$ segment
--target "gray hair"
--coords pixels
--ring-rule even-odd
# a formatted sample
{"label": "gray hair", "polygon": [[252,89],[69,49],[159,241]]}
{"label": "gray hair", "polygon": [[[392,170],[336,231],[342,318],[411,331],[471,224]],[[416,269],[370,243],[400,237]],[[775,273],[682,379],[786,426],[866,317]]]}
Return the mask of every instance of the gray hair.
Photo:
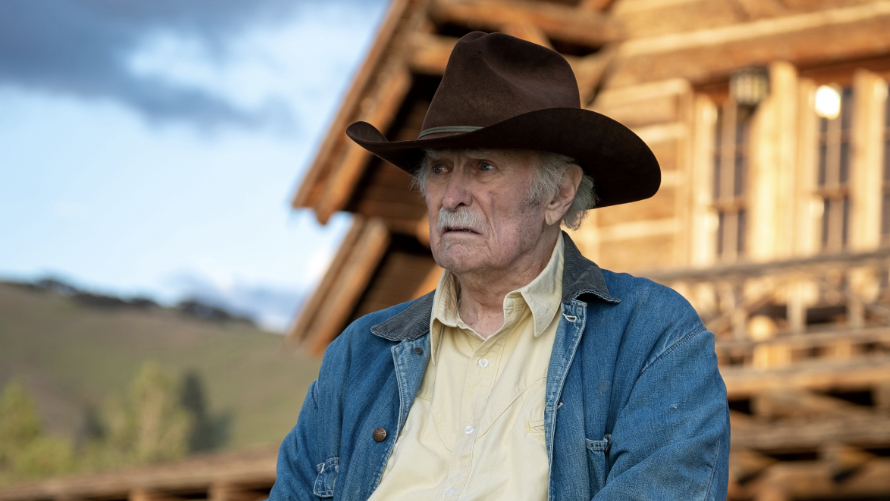
{"label": "gray hair", "polygon": [[[569,165],[578,165],[575,160],[567,156],[550,152],[534,151],[537,157],[537,167],[535,171],[535,177],[530,188],[528,196],[531,204],[536,205],[553,198],[558,192],[560,183]],[[562,224],[571,229],[575,230],[579,229],[588,209],[594,208],[596,197],[594,190],[594,181],[591,176],[584,174],[572,202],[563,217]],[[425,195],[425,183],[429,173],[428,166],[429,155],[433,150],[423,150],[423,157],[418,168],[415,173],[411,186]]]}

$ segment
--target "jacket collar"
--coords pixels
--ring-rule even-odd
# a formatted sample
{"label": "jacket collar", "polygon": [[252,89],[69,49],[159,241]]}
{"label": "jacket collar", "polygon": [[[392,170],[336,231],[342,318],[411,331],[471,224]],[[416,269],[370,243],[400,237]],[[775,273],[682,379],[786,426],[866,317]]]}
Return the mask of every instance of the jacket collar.
{"label": "jacket collar", "polygon": [[[582,295],[592,295],[608,303],[617,304],[621,300],[610,295],[601,269],[594,263],[583,256],[568,235],[563,233],[565,247],[564,252],[563,288],[562,303],[569,303]],[[381,323],[371,327],[372,334],[391,341],[415,340],[428,332],[435,290],[417,299],[401,312]]]}

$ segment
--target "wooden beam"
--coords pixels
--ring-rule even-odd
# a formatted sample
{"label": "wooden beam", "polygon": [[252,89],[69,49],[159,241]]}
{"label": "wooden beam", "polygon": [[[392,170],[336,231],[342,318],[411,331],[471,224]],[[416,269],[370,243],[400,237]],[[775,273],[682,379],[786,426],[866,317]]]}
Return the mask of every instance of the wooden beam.
{"label": "wooden beam", "polygon": [[732,400],[751,397],[767,389],[777,387],[809,389],[817,391],[840,390],[867,390],[890,380],[890,356],[873,356],[867,358],[853,359],[848,361],[818,360],[812,363],[800,363],[773,370],[758,370],[747,368],[725,367],[720,370],[727,388],[728,397]]}
{"label": "wooden beam", "polygon": [[752,409],[755,415],[766,418],[798,418],[860,413],[868,411],[846,401],[836,398],[818,394],[798,388],[781,388],[777,389],[769,389],[756,395],[752,399]]}
{"label": "wooden beam", "polygon": [[292,207],[313,207],[322,193],[317,184],[324,181],[334,160],[333,153],[337,145],[345,140],[343,132],[352,121],[368,87],[392,43],[394,36],[399,32],[398,25],[405,22],[406,12],[416,3],[411,0],[393,0],[368,53],[353,80],[327,133],[324,138],[314,159],[302,181],[292,201]]}
{"label": "wooden beam", "polygon": [[770,467],[760,477],[735,491],[735,497],[729,497],[731,501],[746,499],[758,499],[758,493],[766,491],[779,491],[788,497],[784,499],[817,499],[848,500],[867,497],[874,498],[890,496],[890,459],[880,458],[870,462],[857,472],[839,483],[832,477],[830,465],[823,461],[780,462]]}
{"label": "wooden beam", "polygon": [[762,263],[745,263],[722,265],[699,269],[675,270],[677,271],[653,270],[642,273],[648,278],[663,283],[682,281],[711,281],[723,278],[748,278],[792,272],[796,274],[804,275],[832,268],[840,268],[852,266],[860,266],[885,265],[890,257],[890,248],[883,248],[877,250],[859,253],[855,252],[848,252],[833,254],[820,254],[815,256],[795,259],[773,261]]}
{"label": "wooden beam", "polygon": [[544,32],[537,26],[529,22],[514,22],[506,22],[501,28],[502,32],[521,39],[552,49],[552,45]]}
{"label": "wooden beam", "polygon": [[770,454],[778,454],[822,451],[827,443],[838,443],[860,447],[872,447],[883,448],[890,447],[890,416],[873,412],[829,416],[816,419],[790,419],[759,422],[751,426],[732,430],[732,447]]}
{"label": "wooden beam", "polygon": [[133,467],[102,473],[81,474],[59,477],[0,488],[0,501],[28,501],[63,498],[86,499],[124,499],[131,495],[144,499],[172,492],[200,492],[215,483],[223,481],[258,488],[270,488],[275,480],[278,446],[248,450],[202,455],[162,464]]}
{"label": "wooden beam", "polygon": [[309,353],[316,355],[323,354],[329,343],[339,334],[374,273],[388,246],[390,239],[385,223],[378,219],[372,218],[361,222],[361,232],[354,245],[328,298],[318,311],[318,321],[313,324],[312,331],[306,342]]}
{"label": "wooden beam", "polygon": [[[371,155],[368,151],[351,141],[347,141],[343,155],[331,167],[324,195],[316,204],[316,212],[319,222],[325,224],[333,213],[343,208],[351,195]],[[379,82],[374,94],[365,98],[362,104],[362,112],[358,119],[372,124],[385,132],[412,84],[412,77],[407,67],[399,64],[386,75],[381,75]]]}
{"label": "wooden beam", "polygon": [[860,469],[867,463],[875,458],[874,455],[860,448],[844,444],[836,443],[830,443],[824,447],[822,452],[823,458],[828,464],[829,470],[835,480],[840,480],[849,476],[854,472]]}
{"label": "wooden beam", "polygon": [[826,61],[825,44],[831,42],[830,59],[839,60],[885,53],[890,49],[890,38],[883,35],[890,30],[890,1],[877,1],[869,3],[773,18],[709,29],[632,40],[621,44],[615,70],[610,76],[608,88],[618,88],[650,81],[681,77],[697,83],[702,83],[726,77],[737,68],[754,65],[766,65],[772,61],[785,60],[798,66]]}
{"label": "wooden beam", "polygon": [[430,9],[430,17],[439,22],[455,22],[471,28],[492,31],[500,29],[504,25],[513,23],[534,25],[547,35],[568,42],[597,47],[617,40],[621,37],[617,26],[599,13],[563,5],[521,0],[512,1],[502,0],[435,0]]}
{"label": "wooden beam", "polygon": [[758,452],[746,449],[738,448],[730,451],[729,468],[730,476],[734,482],[743,483],[748,481],[762,472],[772,465],[776,463],[776,459]]}
{"label": "wooden beam", "polygon": [[613,4],[615,0],[581,0],[580,5],[579,3],[578,8],[582,10],[595,11],[604,11],[608,9]]}

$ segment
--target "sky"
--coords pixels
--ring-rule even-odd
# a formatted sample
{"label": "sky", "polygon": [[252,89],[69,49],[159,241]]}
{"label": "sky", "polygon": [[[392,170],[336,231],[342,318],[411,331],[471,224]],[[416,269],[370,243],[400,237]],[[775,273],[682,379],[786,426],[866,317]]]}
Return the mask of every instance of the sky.
{"label": "sky", "polygon": [[53,276],[93,292],[125,296],[148,296],[166,304],[193,297],[251,316],[266,329],[282,332],[324,271],[349,223],[348,215],[337,215],[325,226],[319,226],[310,210],[291,210],[289,203],[385,13],[387,0],[3,0],[0,4],[0,280],[28,280]]}

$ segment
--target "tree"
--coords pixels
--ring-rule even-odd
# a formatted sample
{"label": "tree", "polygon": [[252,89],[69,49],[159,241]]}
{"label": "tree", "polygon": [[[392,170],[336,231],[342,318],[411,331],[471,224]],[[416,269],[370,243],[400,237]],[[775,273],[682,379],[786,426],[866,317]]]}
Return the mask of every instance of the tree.
{"label": "tree", "polygon": [[23,386],[16,381],[7,384],[0,399],[0,471],[5,471],[10,480],[51,475],[69,471],[73,468],[73,449],[70,441],[47,435],[43,430],[35,404]]}
{"label": "tree", "polygon": [[180,401],[183,407],[191,413],[193,417],[192,427],[189,434],[189,452],[205,451],[215,449],[223,445],[227,440],[231,417],[230,413],[225,413],[213,415],[209,412],[202,378],[195,370],[189,370],[183,376],[180,387]]}
{"label": "tree", "polygon": [[115,453],[132,463],[145,463],[178,458],[184,456],[189,450],[188,435],[192,425],[193,417],[180,403],[173,378],[163,373],[155,362],[145,362],[131,385],[129,393],[125,399],[111,399],[106,406],[107,445]]}

